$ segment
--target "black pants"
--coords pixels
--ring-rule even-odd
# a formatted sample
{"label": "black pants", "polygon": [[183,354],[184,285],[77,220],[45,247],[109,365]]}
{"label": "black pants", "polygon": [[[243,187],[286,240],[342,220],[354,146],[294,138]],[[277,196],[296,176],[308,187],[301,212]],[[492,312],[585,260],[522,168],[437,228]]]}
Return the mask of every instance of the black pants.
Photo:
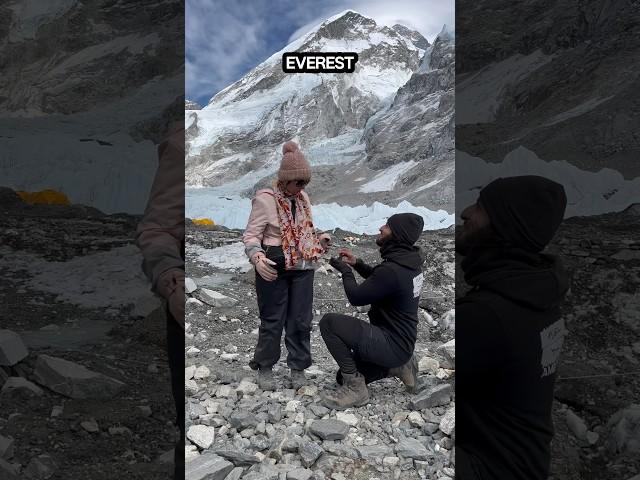
{"label": "black pants", "polygon": [[456,446],[455,458],[456,462],[455,467],[455,476],[456,480],[475,480],[490,479],[491,477],[485,472],[483,467],[479,460],[478,460],[467,452],[466,449]]}
{"label": "black pants", "polygon": [[185,434],[185,413],[184,380],[185,358],[184,348],[185,344],[184,339],[184,331],[167,309],[167,338],[168,356],[171,380],[172,391],[174,399],[176,411],[176,421],[177,425],[180,430],[180,438],[175,449],[174,460],[175,470],[174,477],[176,480],[183,479],[185,475],[184,470],[185,462],[184,458]]}
{"label": "black pants", "polygon": [[285,330],[285,344],[288,352],[287,364],[291,369],[304,370],[311,365],[311,357],[310,334],[312,323],[313,290],[314,270],[303,270],[301,271],[287,271],[278,274],[278,278],[272,282],[267,282],[256,272],[256,290],[261,323],[259,331],[259,336],[253,359],[250,363],[251,369],[267,368],[271,367],[280,360],[282,331]]}
{"label": "black pants", "polygon": [[351,374],[359,372],[365,377],[365,382],[370,383],[388,376],[389,369],[400,366],[407,362],[410,357],[400,353],[396,352],[389,340],[388,335],[384,330],[360,319],[345,315],[330,313],[323,316],[320,322],[320,330],[323,338],[331,354],[340,368],[340,372]]}

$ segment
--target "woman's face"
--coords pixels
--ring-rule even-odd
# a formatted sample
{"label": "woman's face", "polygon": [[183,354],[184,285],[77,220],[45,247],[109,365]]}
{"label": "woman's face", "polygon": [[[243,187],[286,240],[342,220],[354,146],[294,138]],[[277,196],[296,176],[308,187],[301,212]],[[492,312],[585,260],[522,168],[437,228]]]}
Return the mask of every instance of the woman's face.
{"label": "woman's face", "polygon": [[308,183],[308,181],[304,180],[293,180],[287,182],[285,188],[288,194],[292,195],[296,195],[297,194],[304,189],[304,188]]}

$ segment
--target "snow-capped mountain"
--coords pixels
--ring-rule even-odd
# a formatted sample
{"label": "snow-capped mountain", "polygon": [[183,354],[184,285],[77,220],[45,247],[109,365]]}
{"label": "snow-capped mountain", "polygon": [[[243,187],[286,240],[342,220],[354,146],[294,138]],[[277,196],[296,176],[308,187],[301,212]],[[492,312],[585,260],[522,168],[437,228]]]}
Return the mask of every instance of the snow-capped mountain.
{"label": "snow-capped mountain", "polygon": [[[453,39],[446,29],[432,47],[421,34],[400,25],[391,27],[377,25],[374,20],[349,10],[327,20],[267,59],[238,81],[215,95],[201,111],[186,110],[187,141],[186,176],[187,186],[216,187],[217,192],[250,197],[255,189],[272,181],[280,160],[282,143],[290,139],[298,141],[314,170],[314,178],[307,189],[315,202],[336,202],[342,205],[370,205],[375,201],[394,206],[404,200],[423,207],[452,211],[453,131],[451,124],[453,117]],[[358,53],[359,59],[354,74],[285,74],[281,67],[282,52],[350,51]]]}
{"label": "snow-capped mountain", "polygon": [[160,0],[143,0],[133,3],[120,0],[89,2],[78,0],[13,0],[0,5],[0,185],[20,190],[36,190],[50,188],[63,191],[72,202],[94,206],[108,213],[117,212],[142,213],[157,164],[156,144],[169,117],[180,115],[184,92],[184,58],[181,46],[184,41],[184,14],[179,2]]}
{"label": "snow-capped mountain", "polygon": [[579,0],[561,0],[548,4],[532,1],[518,2],[518,8],[505,9],[502,2],[494,0],[463,1],[456,26],[459,40],[456,51],[457,78],[456,95],[456,148],[465,154],[457,155],[456,170],[473,174],[462,174],[456,181],[458,191],[456,205],[464,209],[462,196],[488,181],[496,174],[517,173],[545,174],[565,184],[569,191],[568,215],[588,215],[620,210],[640,200],[640,138],[637,133],[640,128],[640,104],[637,100],[640,74],[639,50],[640,44],[640,4],[630,1],[583,2]]}

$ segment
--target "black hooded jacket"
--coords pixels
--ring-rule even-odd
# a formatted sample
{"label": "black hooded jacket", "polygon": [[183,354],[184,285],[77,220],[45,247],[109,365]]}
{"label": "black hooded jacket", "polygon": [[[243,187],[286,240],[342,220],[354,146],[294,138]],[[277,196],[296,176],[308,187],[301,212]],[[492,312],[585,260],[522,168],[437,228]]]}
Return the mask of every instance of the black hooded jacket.
{"label": "black hooded jacket", "polygon": [[553,431],[551,414],[556,365],[565,333],[564,323],[560,316],[559,305],[568,288],[567,276],[558,259],[552,256],[497,244],[473,249],[462,262],[466,281],[474,288],[456,302],[456,438],[458,456],[476,474],[466,477],[461,467],[456,479],[511,480],[546,479],[549,471],[550,447]]}
{"label": "black hooded jacket", "polygon": [[382,263],[374,267],[365,264],[360,258],[353,267],[366,280],[358,286],[352,269],[345,270],[342,276],[345,292],[350,303],[355,306],[371,305],[368,315],[371,324],[380,327],[386,334],[398,358],[403,360],[398,366],[406,362],[412,355],[416,341],[417,333],[419,299],[423,281],[423,276],[421,266],[423,262],[420,249],[409,244],[391,239],[381,249]]}

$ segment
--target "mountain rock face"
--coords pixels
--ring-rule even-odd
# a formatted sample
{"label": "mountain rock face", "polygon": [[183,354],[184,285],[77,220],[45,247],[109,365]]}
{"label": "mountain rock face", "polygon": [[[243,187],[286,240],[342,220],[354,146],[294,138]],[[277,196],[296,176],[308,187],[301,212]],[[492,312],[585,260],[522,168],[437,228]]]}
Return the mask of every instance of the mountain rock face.
{"label": "mountain rock face", "polygon": [[424,72],[422,66],[398,92],[390,108],[377,118],[365,134],[367,157],[367,164],[374,169],[383,169],[402,162],[419,162],[401,182],[403,188],[413,193],[406,197],[417,204],[439,205],[446,208],[447,202],[454,196],[454,147],[455,143],[454,112],[455,107],[454,94],[454,48],[453,37],[443,30],[423,58]]}
{"label": "mountain rock face", "polygon": [[629,0],[584,1],[572,0],[519,2],[518,8],[505,8],[502,1],[490,0],[478,2],[464,1],[457,9],[456,27],[459,39],[456,52],[457,84],[457,148],[487,161],[498,162],[509,152],[522,145],[545,160],[565,160],[584,170],[596,172],[605,167],[616,169],[627,179],[640,176],[640,139],[637,134],[640,127],[640,103],[637,96],[640,74],[640,3]]}
{"label": "mountain rock face", "polygon": [[145,0],[133,3],[120,0],[100,0],[89,2],[74,0],[58,0],[47,2],[30,0],[2,2],[0,6],[0,151],[0,176],[2,184],[20,190],[54,188],[67,194],[73,203],[84,203],[108,212],[142,212],[157,163],[156,147],[170,118],[180,118],[184,99],[184,59],[181,46],[184,42],[184,3],[179,1]]}
{"label": "mountain rock face", "polygon": [[[218,187],[228,192],[249,196],[258,188],[270,183],[279,164],[282,143],[291,139],[297,140],[313,168],[314,179],[307,189],[316,203],[334,201],[344,205],[358,205],[378,201],[391,205],[403,200],[428,201],[427,207],[452,208],[454,195],[444,188],[440,193],[445,196],[406,192],[407,188],[416,190],[435,180],[429,175],[439,175],[441,180],[453,171],[453,157],[444,153],[448,150],[447,126],[453,115],[452,81],[453,58],[444,53],[453,48],[451,39],[443,38],[432,48],[422,35],[398,24],[392,28],[377,25],[375,21],[352,11],[347,11],[329,19],[259,65],[240,80],[220,92],[200,111],[189,109],[185,112],[187,131],[186,181],[188,185]],[[359,58],[354,74],[287,74],[281,71],[281,56],[285,51],[357,51]],[[427,51],[438,59],[436,71],[419,72]],[[388,137],[401,129],[403,134],[389,143]],[[427,130],[433,138],[419,139]],[[434,166],[449,162],[450,169]],[[440,63],[445,56],[450,65]]]}
{"label": "mountain rock face", "polygon": [[198,103],[188,99],[186,99],[185,102],[185,110],[201,110],[202,108],[202,106],[198,104]]}

